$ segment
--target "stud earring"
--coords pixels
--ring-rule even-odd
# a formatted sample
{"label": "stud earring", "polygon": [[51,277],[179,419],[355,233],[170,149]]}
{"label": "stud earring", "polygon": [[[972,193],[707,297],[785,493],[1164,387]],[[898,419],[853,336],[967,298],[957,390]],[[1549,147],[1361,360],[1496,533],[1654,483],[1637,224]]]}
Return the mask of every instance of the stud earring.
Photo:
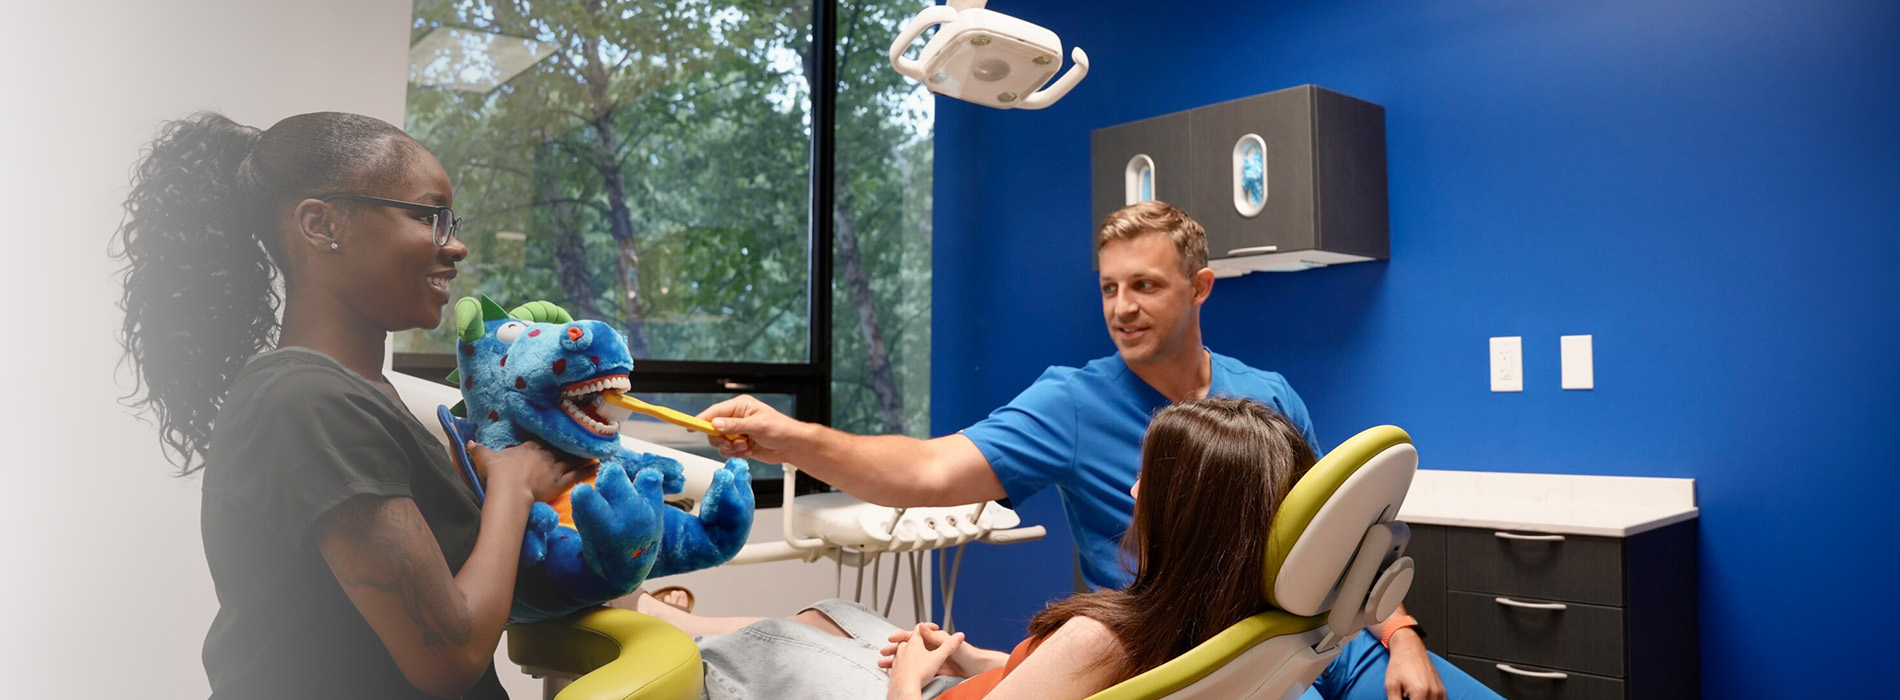
{"label": "stud earring", "polygon": [[339,247],[338,243],[333,241],[329,246],[332,251],[337,250]]}

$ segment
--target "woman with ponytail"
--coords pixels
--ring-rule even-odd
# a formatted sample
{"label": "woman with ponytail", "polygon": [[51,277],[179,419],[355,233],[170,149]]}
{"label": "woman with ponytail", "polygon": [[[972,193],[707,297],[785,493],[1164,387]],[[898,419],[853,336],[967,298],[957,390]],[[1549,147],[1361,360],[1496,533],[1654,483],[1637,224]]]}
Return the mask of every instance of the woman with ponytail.
{"label": "woman with ponytail", "polygon": [[201,530],[220,607],[202,649],[207,673],[216,698],[326,698],[505,697],[491,663],[509,608],[522,535],[531,502],[551,498],[585,476],[534,444],[472,455],[488,483],[487,500],[479,506],[454,470],[444,448],[404,407],[380,369],[388,333],[439,324],[457,264],[468,252],[457,238],[449,178],[434,157],[401,130],[380,120],[339,112],[292,116],[261,132],[208,112],[164,125],[136,168],[113,253],[126,262],[122,343],[139,379],[131,403],[155,416],[166,455],[182,475],[204,472]]}

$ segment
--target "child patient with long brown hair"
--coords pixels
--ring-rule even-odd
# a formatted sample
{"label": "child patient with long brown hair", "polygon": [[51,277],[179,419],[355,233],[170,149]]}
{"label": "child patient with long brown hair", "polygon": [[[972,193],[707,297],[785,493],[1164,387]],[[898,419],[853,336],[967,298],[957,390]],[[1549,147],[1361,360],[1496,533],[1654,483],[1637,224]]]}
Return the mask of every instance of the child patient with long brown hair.
{"label": "child patient with long brown hair", "polygon": [[1122,543],[1136,575],[1128,588],[1080,594],[1053,604],[1030,620],[1028,637],[1009,654],[978,648],[927,623],[903,631],[867,608],[845,601],[823,601],[789,618],[714,618],[697,616],[643,594],[636,606],[698,637],[706,667],[705,695],[710,698],[940,698],[944,700],[1081,699],[1179,656],[1230,626],[1269,607],[1261,588],[1263,556],[1273,515],[1296,481],[1316,460],[1297,427],[1269,407],[1249,399],[1213,397],[1174,404],[1156,413],[1144,440],[1132,524]]}

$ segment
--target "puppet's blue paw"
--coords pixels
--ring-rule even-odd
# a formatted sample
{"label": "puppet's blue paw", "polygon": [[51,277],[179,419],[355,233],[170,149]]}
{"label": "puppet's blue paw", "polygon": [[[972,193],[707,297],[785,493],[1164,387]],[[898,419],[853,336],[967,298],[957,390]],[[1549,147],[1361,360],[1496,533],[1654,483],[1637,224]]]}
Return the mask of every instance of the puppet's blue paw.
{"label": "puppet's blue paw", "polygon": [[677,494],[684,490],[685,485],[684,466],[679,462],[672,458],[650,453],[629,452],[624,458],[629,472],[636,475],[643,471],[653,470],[662,475],[663,479],[660,485],[664,494]]}
{"label": "puppet's blue paw", "polygon": [[587,565],[613,588],[628,591],[643,581],[652,562],[652,553],[657,550],[662,530],[662,475],[656,471],[644,470],[632,481],[620,465],[611,463],[601,468],[594,484],[578,486],[572,493],[573,511]]}
{"label": "puppet's blue paw", "polygon": [[700,510],[699,518],[704,524],[707,538],[721,557],[721,561],[731,559],[746,543],[750,534],[756,504],[748,464],[744,459],[732,458],[715,473]]}
{"label": "puppet's blue paw", "polygon": [[544,560],[548,551],[548,538],[553,534],[559,523],[558,513],[547,503],[536,502],[532,505],[524,533],[520,557],[521,566],[530,566],[538,564]]}
{"label": "puppet's blue paw", "polygon": [[660,557],[650,572],[651,576],[665,576],[713,567],[729,561],[746,544],[753,520],[754,496],[751,489],[749,471],[745,460],[733,459],[715,472],[697,516],[672,508],[666,509],[667,527]]}

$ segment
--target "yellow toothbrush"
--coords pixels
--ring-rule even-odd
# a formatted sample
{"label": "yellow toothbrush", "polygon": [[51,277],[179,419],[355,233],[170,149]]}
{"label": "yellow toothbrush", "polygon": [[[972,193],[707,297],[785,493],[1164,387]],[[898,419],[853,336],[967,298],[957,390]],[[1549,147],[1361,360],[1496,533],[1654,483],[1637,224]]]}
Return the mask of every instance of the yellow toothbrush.
{"label": "yellow toothbrush", "polygon": [[734,438],[720,432],[709,422],[670,408],[650,404],[632,396],[610,391],[599,394],[602,400],[628,410],[650,416],[671,424],[710,435],[728,439]]}

